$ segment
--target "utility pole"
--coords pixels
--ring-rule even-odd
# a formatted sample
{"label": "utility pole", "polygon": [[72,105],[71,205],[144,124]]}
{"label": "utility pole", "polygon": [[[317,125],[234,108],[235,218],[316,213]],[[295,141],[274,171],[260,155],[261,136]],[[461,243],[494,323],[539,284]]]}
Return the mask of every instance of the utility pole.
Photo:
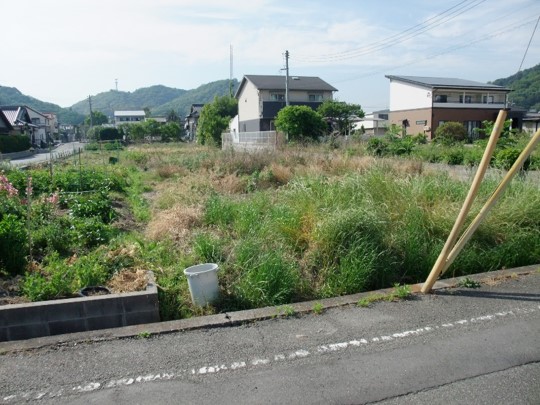
{"label": "utility pole", "polygon": [[118,80],[116,77],[115,82],[116,93],[117,91],[118,93]]}
{"label": "utility pole", "polygon": [[285,96],[286,106],[289,106],[289,62],[288,64],[289,58],[289,52],[287,49],[285,52],[285,69],[286,73],[285,90]]}
{"label": "utility pole", "polygon": [[93,125],[93,121],[92,106],[91,97],[89,94],[88,98],[90,114],[90,126],[92,129]]}
{"label": "utility pole", "polygon": [[233,47],[231,43],[230,48],[230,69],[229,88],[229,95],[231,98],[233,97],[232,90],[233,69]]}

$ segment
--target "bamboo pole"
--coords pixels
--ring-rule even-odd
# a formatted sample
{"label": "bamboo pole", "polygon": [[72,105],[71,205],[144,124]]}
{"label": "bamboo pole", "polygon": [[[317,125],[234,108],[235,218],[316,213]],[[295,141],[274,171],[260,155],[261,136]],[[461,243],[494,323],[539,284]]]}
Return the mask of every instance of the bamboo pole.
{"label": "bamboo pole", "polygon": [[506,189],[509,183],[521,168],[526,160],[530,155],[540,140],[540,129],[533,136],[526,147],[521,153],[518,158],[503,179],[500,184],[488,200],[463,234],[449,254],[441,274],[445,272],[452,263],[484,219],[496,203]]}
{"label": "bamboo pole", "polygon": [[421,292],[425,293],[429,292],[440,275],[445,265],[447,258],[457,239],[459,232],[465,221],[466,217],[469,212],[488,167],[497,142],[504,125],[507,114],[507,109],[501,109],[499,113],[488,142],[481,161],[477,170],[470,189],[451,231],[440,254],[423,286],[422,284]]}

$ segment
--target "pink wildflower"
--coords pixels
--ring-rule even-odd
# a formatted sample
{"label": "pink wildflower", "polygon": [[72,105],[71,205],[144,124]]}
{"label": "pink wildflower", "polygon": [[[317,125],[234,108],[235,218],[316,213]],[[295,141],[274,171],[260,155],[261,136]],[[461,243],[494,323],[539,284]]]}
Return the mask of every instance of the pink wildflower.
{"label": "pink wildflower", "polygon": [[7,192],[8,196],[12,197],[18,194],[18,190],[11,184],[5,175],[1,171],[0,178],[0,191],[4,190],[5,191]]}

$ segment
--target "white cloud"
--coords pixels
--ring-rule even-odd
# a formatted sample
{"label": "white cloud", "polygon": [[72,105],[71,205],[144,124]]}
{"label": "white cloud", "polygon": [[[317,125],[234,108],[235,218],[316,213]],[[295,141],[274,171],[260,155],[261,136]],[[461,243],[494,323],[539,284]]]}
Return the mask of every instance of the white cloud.
{"label": "white cloud", "polygon": [[[119,78],[120,89],[132,90],[157,83],[180,88],[193,88],[204,83],[229,77],[229,45],[234,46],[234,70],[237,77],[250,73],[277,74],[283,66],[283,51],[291,51],[291,67],[299,74],[319,75],[330,82],[345,83],[343,93],[353,102],[376,82],[382,95],[370,96],[379,99],[387,96],[385,73],[431,75],[447,75],[487,81],[515,73],[534,27],[534,20],[540,13],[540,3],[536,0],[514,0],[512,4],[502,0],[491,0],[403,42],[406,30],[433,17],[459,2],[448,3],[414,0],[403,7],[403,1],[372,2],[307,0],[254,0],[244,1],[202,0],[67,0],[27,0],[23,2],[6,2],[2,6],[3,51],[12,62],[1,66],[0,85],[14,86],[29,95],[66,106],[87,96],[113,88],[115,78]],[[537,64],[540,51],[540,31],[531,44],[525,67]]]}

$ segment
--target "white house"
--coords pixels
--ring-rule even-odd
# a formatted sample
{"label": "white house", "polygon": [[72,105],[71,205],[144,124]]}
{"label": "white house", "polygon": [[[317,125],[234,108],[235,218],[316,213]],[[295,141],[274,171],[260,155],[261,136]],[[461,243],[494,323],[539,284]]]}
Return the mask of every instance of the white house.
{"label": "white house", "polygon": [[129,111],[114,111],[114,122],[116,126],[126,123],[135,123],[144,121],[146,116],[145,111],[141,110],[133,110]]}
{"label": "white house", "polygon": [[250,75],[245,75],[241,82],[235,96],[238,101],[238,124],[239,132],[270,131],[275,129],[273,122],[279,110],[286,106],[286,87],[288,88],[289,105],[306,105],[316,109],[324,100],[333,100],[333,92],[338,90],[318,77],[290,76],[288,86],[286,86],[286,76]]}
{"label": "white house", "polygon": [[510,89],[492,84],[488,84],[467,80],[451,78],[405,76],[397,76],[390,75],[386,76],[390,81],[390,124],[395,124],[401,126],[407,134],[425,133],[430,139],[439,125],[448,121],[462,122],[468,131],[471,138],[475,135],[474,129],[479,128],[484,120],[495,121],[499,110],[505,107]]}
{"label": "white house", "polygon": [[381,136],[385,134],[389,123],[389,110],[381,110],[365,114],[366,115],[362,118],[355,120],[353,129],[357,131],[363,129],[366,135],[373,136]]}

